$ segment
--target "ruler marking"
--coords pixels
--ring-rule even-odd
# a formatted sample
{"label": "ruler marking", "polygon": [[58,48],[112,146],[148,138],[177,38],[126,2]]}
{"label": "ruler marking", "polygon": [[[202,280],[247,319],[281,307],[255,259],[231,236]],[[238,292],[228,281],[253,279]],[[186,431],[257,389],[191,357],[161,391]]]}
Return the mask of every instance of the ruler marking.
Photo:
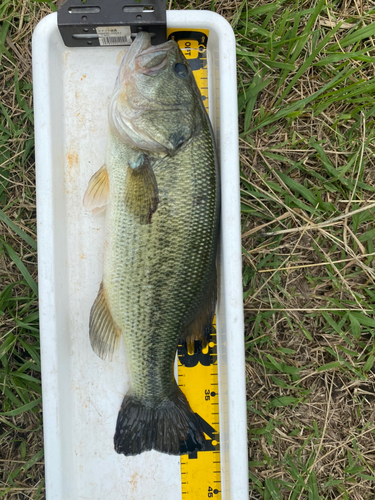
{"label": "ruler marking", "polygon": [[[194,500],[208,498],[214,493],[213,498],[217,500],[221,500],[221,488],[216,485],[221,484],[220,455],[219,409],[217,350],[216,331],[216,318],[214,318],[213,327],[208,348],[202,349],[200,341],[194,341],[194,352],[187,351],[186,344],[179,345],[177,358],[178,362],[178,385],[182,388],[193,410],[199,418],[206,436],[207,444],[207,450],[181,456],[181,488],[184,500]],[[176,40],[189,62],[193,62],[192,67],[195,78],[203,99],[203,105],[208,111],[208,82],[206,48],[209,30],[178,30],[169,29],[168,37]],[[215,490],[211,488],[215,484]]]}

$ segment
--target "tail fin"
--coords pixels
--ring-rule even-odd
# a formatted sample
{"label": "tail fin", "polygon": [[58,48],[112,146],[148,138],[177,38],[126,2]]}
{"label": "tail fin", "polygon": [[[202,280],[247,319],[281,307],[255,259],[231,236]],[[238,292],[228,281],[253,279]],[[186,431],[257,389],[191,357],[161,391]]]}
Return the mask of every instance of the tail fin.
{"label": "tail fin", "polygon": [[167,454],[180,455],[191,452],[204,450],[205,446],[204,434],[198,418],[193,412],[186,398],[177,385],[175,390],[168,399],[164,400],[156,406],[152,406],[132,395],[126,395],[120,409],[117,421],[114,442],[116,452],[128,456],[136,455],[153,449]]}

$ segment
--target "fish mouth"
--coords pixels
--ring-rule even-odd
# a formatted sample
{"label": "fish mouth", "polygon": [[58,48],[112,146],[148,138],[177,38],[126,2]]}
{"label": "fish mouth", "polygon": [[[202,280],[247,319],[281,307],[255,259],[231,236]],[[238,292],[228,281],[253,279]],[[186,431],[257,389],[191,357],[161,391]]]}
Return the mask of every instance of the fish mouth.
{"label": "fish mouth", "polygon": [[[159,101],[154,102],[144,92],[136,75],[145,75],[149,77],[157,75],[169,66],[170,52],[176,49],[176,44],[173,40],[155,46],[151,45],[151,38],[148,32],[139,32],[122,60],[114,90],[110,102],[108,112],[110,124],[123,140],[132,146],[150,151],[168,153],[169,148],[159,143],[157,139],[150,136],[146,130],[141,130],[136,126],[137,119],[142,113],[154,110],[161,111],[163,103]],[[180,109],[177,105],[173,110]]]}
{"label": "fish mouth", "polygon": [[151,45],[139,53],[135,60],[135,69],[140,72],[149,76],[153,76],[157,74],[164,69],[167,65],[169,60],[168,56],[169,52],[173,49],[174,45],[172,41],[168,41],[164,43],[156,46]]}
{"label": "fish mouth", "polygon": [[151,43],[151,38],[148,32],[139,32],[127,51],[121,63],[120,72],[127,67],[132,70],[134,70],[135,62],[135,58],[146,49],[150,47]]}
{"label": "fish mouth", "polygon": [[151,76],[156,75],[166,67],[168,62],[168,55],[174,46],[173,41],[168,41],[162,44],[156,45],[151,45],[151,37],[149,33],[143,31],[138,33],[135,39],[125,55],[121,64],[120,74],[125,78],[125,73],[136,71]]}

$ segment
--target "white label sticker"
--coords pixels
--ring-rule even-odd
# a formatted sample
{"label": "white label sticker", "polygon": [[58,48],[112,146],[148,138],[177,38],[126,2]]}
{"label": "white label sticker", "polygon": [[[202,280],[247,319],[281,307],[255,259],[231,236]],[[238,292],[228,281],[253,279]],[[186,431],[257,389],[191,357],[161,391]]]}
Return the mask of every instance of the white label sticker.
{"label": "white label sticker", "polygon": [[128,45],[132,43],[131,32],[130,26],[104,26],[102,27],[97,27],[96,31],[99,36],[99,43],[101,46],[112,45]]}

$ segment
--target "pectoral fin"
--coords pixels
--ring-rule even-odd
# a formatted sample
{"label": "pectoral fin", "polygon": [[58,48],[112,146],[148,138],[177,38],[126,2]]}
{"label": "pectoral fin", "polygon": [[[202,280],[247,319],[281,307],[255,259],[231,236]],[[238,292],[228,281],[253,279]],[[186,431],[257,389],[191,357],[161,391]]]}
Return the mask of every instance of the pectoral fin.
{"label": "pectoral fin", "polygon": [[83,199],[83,204],[86,210],[92,210],[94,214],[102,212],[105,208],[108,202],[109,190],[109,184],[108,173],[105,165],[103,165],[91,178]]}
{"label": "pectoral fin", "polygon": [[111,361],[119,342],[121,333],[119,328],[115,324],[108,307],[102,282],[97,297],[91,309],[89,324],[89,333],[91,345],[94,351],[100,358],[104,359],[108,356]]}
{"label": "pectoral fin", "polygon": [[152,214],[156,211],[158,204],[158,191],[157,182],[154,173],[147,156],[142,155],[136,164],[130,164],[127,170],[125,192],[125,204],[127,209],[132,215],[138,219],[141,224],[147,224],[151,222]]}

